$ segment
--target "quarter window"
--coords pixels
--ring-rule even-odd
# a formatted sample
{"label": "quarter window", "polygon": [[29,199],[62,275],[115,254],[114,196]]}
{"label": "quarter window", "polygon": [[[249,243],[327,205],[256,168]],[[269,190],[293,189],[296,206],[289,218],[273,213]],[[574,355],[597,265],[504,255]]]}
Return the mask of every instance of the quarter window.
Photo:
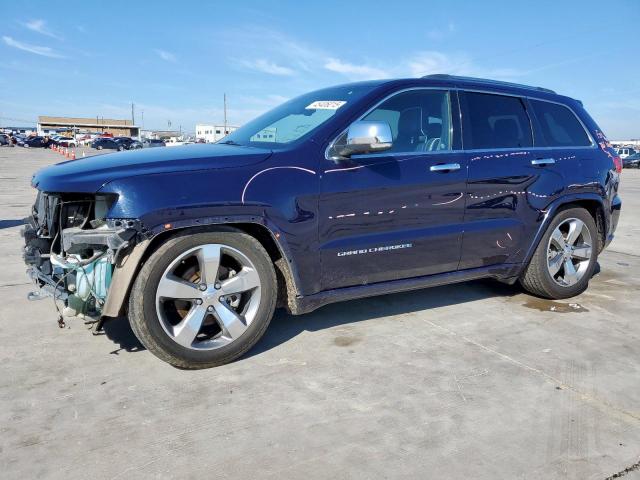
{"label": "quarter window", "polygon": [[529,100],[541,129],[542,136],[547,146],[552,147],[579,146],[590,146],[591,142],[585,130],[571,110],[564,106],[559,104],[536,100]]}
{"label": "quarter window", "polygon": [[470,92],[465,93],[467,109],[464,121],[463,131],[466,129],[465,149],[473,149],[518,148],[532,146],[532,140],[531,125],[522,100],[518,97]]}

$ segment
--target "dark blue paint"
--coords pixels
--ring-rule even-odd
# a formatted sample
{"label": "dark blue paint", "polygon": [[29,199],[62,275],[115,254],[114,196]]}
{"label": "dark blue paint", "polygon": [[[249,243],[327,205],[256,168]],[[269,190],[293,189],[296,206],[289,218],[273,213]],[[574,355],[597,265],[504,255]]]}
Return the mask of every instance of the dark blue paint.
{"label": "dark blue paint", "polygon": [[[32,184],[43,191],[116,193],[120,196],[109,214],[111,218],[138,218],[154,235],[164,230],[167,223],[173,228],[222,223],[257,223],[268,227],[290,265],[298,294],[308,300],[304,311],[333,299],[438,284],[434,277],[453,282],[480,276],[515,278],[531,254],[553,213],[565,203],[587,199],[603,206],[607,240],[613,235],[621,207],[617,191],[619,180],[606,139],[578,101],[552,93],[472,81],[437,79],[409,79],[371,82],[371,92],[340,110],[310,136],[279,150],[272,150],[220,144],[131,151],[65,162],[36,173]],[[464,121],[454,101],[454,152],[365,155],[338,163],[324,159],[325,150],[331,141],[369,108],[393,92],[416,87],[483,90],[556,101],[572,107],[600,145],[590,148],[568,149],[526,149],[465,151],[461,133]],[[411,248],[343,256],[337,253],[411,243]],[[461,170],[445,173],[429,171],[431,164],[459,162]],[[531,159],[555,157],[556,165],[540,167],[530,165]]]}

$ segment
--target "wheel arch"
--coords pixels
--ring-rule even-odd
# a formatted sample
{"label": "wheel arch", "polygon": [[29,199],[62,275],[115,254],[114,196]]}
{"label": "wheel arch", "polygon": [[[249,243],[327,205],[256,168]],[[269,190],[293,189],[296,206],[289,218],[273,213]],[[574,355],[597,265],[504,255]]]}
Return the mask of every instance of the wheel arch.
{"label": "wheel arch", "polygon": [[602,197],[595,194],[578,194],[564,196],[557,199],[553,202],[543,211],[544,217],[527,252],[523,265],[528,264],[550,223],[559,212],[571,208],[579,207],[587,210],[594,219],[598,232],[598,254],[602,251],[605,245],[607,228],[606,224],[605,209]]}
{"label": "wheel arch", "polygon": [[[108,298],[102,315],[111,317],[123,314],[127,305],[131,289],[140,271],[142,266],[155,251],[168,240],[177,236],[196,232],[222,230],[228,230],[242,232],[256,239],[265,249],[274,265],[278,282],[277,289],[278,293],[277,306],[286,308],[291,311],[299,291],[295,268],[281,241],[279,232],[275,232],[263,223],[258,223],[254,216],[252,222],[245,219],[223,223],[213,223],[203,224],[197,223],[175,227],[166,228],[149,239],[139,245],[144,249],[134,267],[120,278],[114,273],[112,285],[109,290],[109,298],[114,290],[118,292],[112,300]],[[113,284],[117,281],[116,289]]]}

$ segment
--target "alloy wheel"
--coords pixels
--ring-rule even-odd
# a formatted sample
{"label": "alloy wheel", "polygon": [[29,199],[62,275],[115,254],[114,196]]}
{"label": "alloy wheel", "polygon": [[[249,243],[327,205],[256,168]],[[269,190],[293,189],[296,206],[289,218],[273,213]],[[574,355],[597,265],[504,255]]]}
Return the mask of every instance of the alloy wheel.
{"label": "alloy wheel", "polygon": [[249,258],[237,249],[221,244],[205,244],[188,250],[179,256],[166,268],[158,284],[156,295],[156,308],[158,317],[163,328],[172,340],[186,348],[201,350],[210,350],[220,348],[236,340],[244,333],[255,318],[260,304],[261,286],[259,276],[255,267]]}
{"label": "alloy wheel", "polygon": [[584,222],[576,218],[569,218],[560,223],[554,230],[549,240],[547,248],[547,266],[549,274],[558,285],[565,287],[573,286],[582,279],[589,266],[592,255],[592,238],[588,228]]}

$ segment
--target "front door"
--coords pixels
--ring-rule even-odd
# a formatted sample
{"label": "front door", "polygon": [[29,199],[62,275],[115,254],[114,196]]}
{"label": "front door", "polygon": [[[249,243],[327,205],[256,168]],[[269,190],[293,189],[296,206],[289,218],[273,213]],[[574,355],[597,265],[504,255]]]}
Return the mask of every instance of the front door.
{"label": "front door", "polygon": [[465,197],[466,157],[456,148],[458,125],[453,125],[451,112],[458,109],[457,100],[447,90],[415,89],[394,94],[361,119],[389,122],[393,136],[393,147],[382,153],[355,155],[350,159],[326,160],[321,182],[319,233],[321,249],[322,287],[328,289],[414,277],[456,270],[460,254]]}

